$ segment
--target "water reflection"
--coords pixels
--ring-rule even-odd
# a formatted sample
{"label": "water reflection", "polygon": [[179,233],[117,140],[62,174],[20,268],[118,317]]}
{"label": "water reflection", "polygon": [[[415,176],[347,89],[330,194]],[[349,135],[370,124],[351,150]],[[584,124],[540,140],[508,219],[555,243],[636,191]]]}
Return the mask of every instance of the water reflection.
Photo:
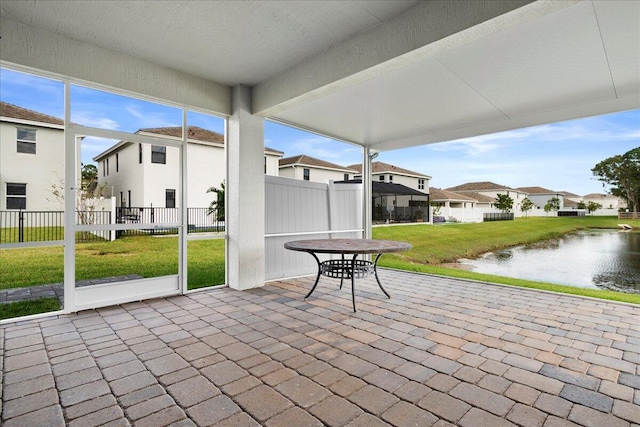
{"label": "water reflection", "polygon": [[471,266],[477,272],[588,288],[610,289],[623,292],[640,293],[640,233],[626,233],[609,230],[591,230],[565,236],[562,238],[534,244],[506,249],[484,255],[476,260],[462,260],[462,264]]}

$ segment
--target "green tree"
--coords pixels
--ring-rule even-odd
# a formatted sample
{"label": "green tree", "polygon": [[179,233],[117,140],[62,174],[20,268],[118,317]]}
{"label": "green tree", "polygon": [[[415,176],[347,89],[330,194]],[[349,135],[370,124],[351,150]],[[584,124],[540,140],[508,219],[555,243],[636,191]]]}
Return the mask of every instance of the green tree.
{"label": "green tree", "polygon": [[587,209],[587,206],[585,202],[583,201],[585,200],[581,200],[581,201],[577,203],[577,208],[580,209]]}
{"label": "green tree", "polygon": [[530,199],[526,198],[521,202],[520,208],[523,213],[525,213],[525,216],[528,217],[528,211],[529,211],[533,208],[534,204],[533,203]]}
{"label": "green tree", "polygon": [[509,213],[512,209],[514,200],[510,197],[508,195],[502,194],[498,194],[496,198],[496,202],[494,203],[495,207],[505,213]]}
{"label": "green tree", "polygon": [[216,198],[210,202],[207,213],[209,215],[215,214],[218,221],[225,221],[225,182],[223,181],[219,188],[211,187],[205,192],[210,193],[216,193]]}
{"label": "green tree", "polygon": [[546,205],[545,206],[545,212],[549,213],[551,211],[557,212],[560,208],[560,202],[559,198],[556,197],[552,197],[552,198],[548,200]]}
{"label": "green tree", "polygon": [[635,211],[640,211],[640,147],[637,147],[622,155],[617,155],[606,159],[598,163],[591,171],[603,183],[603,187],[610,186],[610,193],[615,196],[625,199],[630,210]]}
{"label": "green tree", "polygon": [[602,205],[596,202],[590,201],[589,201],[586,207],[586,210],[587,208],[589,214],[603,207],[602,206]]}

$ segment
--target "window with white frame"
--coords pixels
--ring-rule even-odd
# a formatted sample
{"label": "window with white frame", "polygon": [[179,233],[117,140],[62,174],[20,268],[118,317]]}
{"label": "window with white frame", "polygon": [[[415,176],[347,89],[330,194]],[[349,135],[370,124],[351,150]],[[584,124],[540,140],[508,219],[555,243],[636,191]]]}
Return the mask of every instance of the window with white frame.
{"label": "window with white frame", "polygon": [[425,180],[423,179],[418,179],[418,188],[419,190],[423,190],[425,187]]}
{"label": "window with white frame", "polygon": [[162,164],[166,164],[166,147],[162,146],[157,146],[153,145],[151,148],[151,163]]}
{"label": "window with white frame", "polygon": [[379,180],[380,182],[384,182],[385,180],[385,176],[383,175],[379,175]]}
{"label": "window with white frame", "polygon": [[20,153],[32,154],[36,154],[36,129],[24,128],[17,128],[17,152]]}
{"label": "window with white frame", "polygon": [[6,183],[6,209],[26,209],[27,184],[21,183]]}
{"label": "window with white frame", "polygon": [[307,181],[311,180],[310,179],[310,169],[306,168],[304,168],[303,171],[303,179]]}
{"label": "window with white frame", "polygon": [[176,206],[176,190],[174,189],[166,189],[165,194],[165,207],[168,208],[175,208]]}
{"label": "window with white frame", "polygon": [[392,183],[393,181],[393,175],[389,175],[389,183]]}

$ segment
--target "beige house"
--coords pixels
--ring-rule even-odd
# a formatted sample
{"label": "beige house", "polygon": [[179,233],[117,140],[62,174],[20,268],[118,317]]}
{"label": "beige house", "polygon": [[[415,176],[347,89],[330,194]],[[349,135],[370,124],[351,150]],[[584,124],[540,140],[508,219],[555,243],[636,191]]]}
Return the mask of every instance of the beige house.
{"label": "beige house", "polygon": [[[180,194],[179,151],[177,147],[146,144],[121,141],[92,159],[98,164],[99,185],[106,185],[117,200],[117,207],[145,207],[174,208],[179,207]],[[194,126],[188,127],[187,152],[189,167],[187,171],[188,195],[188,207],[207,207],[214,198],[213,194],[206,192],[211,187],[220,187],[226,177],[225,142],[222,134]],[[142,128],[136,134],[161,138],[180,139],[182,135],[182,127]],[[269,175],[277,175],[277,163],[283,152],[265,147],[264,154],[264,172]]]}
{"label": "beige house", "polygon": [[352,179],[357,172],[355,169],[339,165],[309,156],[305,155],[299,155],[285,158],[279,160],[279,176],[284,177],[315,182],[326,183],[330,181],[346,181]]}
{"label": "beige house", "polygon": [[63,200],[53,195],[54,187],[61,189],[64,181],[64,120],[0,101],[0,210],[63,211]]}

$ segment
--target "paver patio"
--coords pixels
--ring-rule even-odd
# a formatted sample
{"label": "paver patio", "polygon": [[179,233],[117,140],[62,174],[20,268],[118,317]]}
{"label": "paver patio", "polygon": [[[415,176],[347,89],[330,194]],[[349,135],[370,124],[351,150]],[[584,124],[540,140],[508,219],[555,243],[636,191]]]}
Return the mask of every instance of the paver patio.
{"label": "paver patio", "polygon": [[350,288],[337,289],[337,281],[323,278],[311,299],[302,300],[314,278],[273,282],[262,288],[242,292],[223,287],[182,296],[138,302],[74,314],[4,325],[0,329],[2,423],[5,427],[50,425],[89,426],[99,425],[176,426],[200,425],[237,426],[376,425],[419,426],[607,426],[640,426],[640,307],[617,303],[381,269],[381,279],[393,297],[386,300],[372,279],[357,281],[358,313],[351,313]]}

